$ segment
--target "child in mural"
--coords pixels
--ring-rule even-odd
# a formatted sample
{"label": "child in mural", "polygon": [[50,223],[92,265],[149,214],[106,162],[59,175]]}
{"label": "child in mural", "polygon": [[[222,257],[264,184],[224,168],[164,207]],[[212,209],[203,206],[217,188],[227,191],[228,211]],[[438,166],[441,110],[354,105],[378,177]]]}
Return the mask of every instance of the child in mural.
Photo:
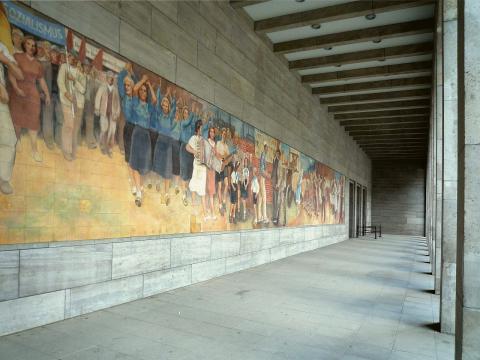
{"label": "child in mural", "polygon": [[201,197],[201,203],[203,214],[206,221],[206,208],[205,201],[206,183],[207,169],[206,165],[202,163],[201,158],[202,158],[201,153],[203,149],[202,143],[204,140],[202,136],[202,120],[197,120],[195,124],[195,130],[194,135],[190,138],[186,148],[188,152],[194,155],[194,159],[192,177],[189,183],[189,188],[192,194],[192,202],[195,206],[195,194]]}
{"label": "child in mural", "polygon": [[[226,201],[229,183],[228,176],[229,171],[229,167],[225,166],[222,172],[216,173],[217,190],[219,211],[222,216],[223,216],[226,209]],[[222,128],[220,140],[217,142],[216,147],[217,153],[223,162],[228,162],[229,153],[229,149],[226,143],[227,130],[226,128]]]}
{"label": "child in mural", "polygon": [[185,99],[181,114],[180,127],[180,175],[182,182],[182,201],[184,206],[188,206],[187,196],[188,183],[192,177],[194,156],[187,150],[187,145],[190,138],[194,135],[196,118],[194,110],[195,106],[195,103],[192,104],[192,111],[190,111]]}
{"label": "child in mural", "polygon": [[150,133],[149,129],[150,127],[157,99],[154,89],[148,78],[145,74],[140,81],[134,86],[132,104],[132,117],[135,124],[132,134],[131,146],[129,160],[130,166],[132,169],[136,196],[135,201],[136,205],[140,207],[142,204],[143,189],[142,176],[146,175],[151,169],[152,153]]}
{"label": "child in mural", "polygon": [[[238,172],[240,179],[242,174],[244,161],[246,159],[246,155],[244,151],[241,149],[240,143],[240,137],[239,133],[235,132],[233,139],[233,142],[235,146],[236,151],[234,157],[234,162],[238,162],[239,166],[237,170],[237,171]],[[237,192],[237,204],[236,209],[237,213],[237,217],[240,217],[241,206],[241,181],[239,181],[239,188]],[[247,161],[247,165],[248,167],[248,163]]]}
{"label": "child in mural", "polygon": [[[156,140],[154,150],[152,169],[156,174],[160,175],[163,180],[164,187],[163,202],[168,206],[170,202],[169,193],[170,183],[173,174],[172,170],[172,129],[175,129],[176,98],[175,95],[176,89],[168,86],[166,90],[166,94],[163,98],[159,87],[157,91],[157,98],[162,100],[158,104],[152,122],[152,130],[156,132],[157,139]],[[157,191],[160,191],[160,187],[157,183]]]}
{"label": "child in mural", "polygon": [[234,162],[231,174],[230,191],[230,210],[229,219],[230,223],[232,223],[236,224],[236,209],[238,196],[237,191],[238,193],[239,181],[239,173],[238,175],[239,162]]}
{"label": "child in mural", "polygon": [[249,181],[250,174],[248,160],[249,159],[245,156],[243,160],[243,166],[241,178],[241,185],[240,189],[242,202],[243,210],[243,221],[245,221],[247,216],[247,208],[248,190],[250,179]]}
{"label": "child in mural", "polygon": [[260,214],[259,215],[259,222],[266,224],[270,223],[267,216],[267,202],[266,183],[266,179],[268,175],[266,169],[267,171],[267,155],[268,149],[267,144],[265,141],[263,145],[263,150],[260,155],[259,176],[260,193],[259,194],[260,201],[259,210]]}
{"label": "child in mural", "polygon": [[253,167],[252,171],[253,177],[252,175],[252,180],[251,187],[252,193],[253,213],[254,215],[253,224],[257,224],[259,219],[258,214],[258,210],[257,206],[258,200],[259,191],[260,191],[258,178],[257,175],[257,171],[256,167]]}
{"label": "child in mural", "polygon": [[14,58],[9,52],[4,43],[0,42],[0,130],[0,189],[1,193],[8,195],[13,193],[13,189],[10,183],[14,166],[17,138],[13,124],[8,104],[9,102],[9,97],[6,86],[5,69],[7,69],[10,77],[14,77],[19,81],[23,80],[23,74],[16,62]]}
{"label": "child in mural", "polygon": [[277,224],[281,226],[286,226],[287,220],[287,193],[288,195],[287,188],[287,171],[288,163],[280,160],[279,165],[279,178],[278,183],[279,181],[278,191],[279,197],[277,209],[277,216],[278,220]]}
{"label": "child in mural", "polygon": [[[215,170],[211,168],[207,168],[206,187],[206,192],[208,196],[209,202],[209,214],[206,218],[208,221],[209,219],[216,220],[215,211],[214,200],[214,196],[216,192],[215,189],[215,174],[216,174]],[[216,154],[215,131],[217,130],[213,127],[210,127],[208,131],[208,137],[207,141],[215,152],[215,156]]]}
{"label": "child in mural", "polygon": [[27,129],[31,145],[33,159],[38,162],[42,162],[42,156],[38,150],[37,142],[38,132],[40,129],[41,96],[37,88],[37,81],[43,93],[45,104],[50,105],[50,96],[46,82],[45,83],[43,68],[40,62],[36,59],[37,49],[36,43],[33,37],[29,36],[24,36],[22,43],[22,47],[23,53],[16,53],[14,57],[23,74],[23,80],[17,78],[9,73],[9,78],[11,86],[9,90],[10,98],[10,111],[12,116],[17,137],[19,137],[21,129]]}
{"label": "child in mural", "polygon": [[121,106],[118,88],[114,85],[115,77],[114,73],[112,71],[108,71],[106,75],[106,81],[97,91],[95,99],[95,114],[100,117],[100,148],[103,154],[106,154],[110,157],[112,157],[112,148],[114,144],[114,139],[118,120],[119,121]]}

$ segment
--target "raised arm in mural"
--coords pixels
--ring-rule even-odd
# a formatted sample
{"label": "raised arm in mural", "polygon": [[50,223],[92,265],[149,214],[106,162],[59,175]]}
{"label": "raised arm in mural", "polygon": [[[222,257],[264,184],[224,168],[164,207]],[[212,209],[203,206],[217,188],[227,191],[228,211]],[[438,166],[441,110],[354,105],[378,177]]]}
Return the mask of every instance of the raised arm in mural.
{"label": "raised arm in mural", "polygon": [[133,90],[132,117],[135,124],[132,135],[131,149],[129,159],[129,164],[132,169],[134,184],[135,201],[136,205],[140,207],[143,201],[143,183],[142,176],[146,175],[151,169],[151,162],[152,156],[150,130],[150,126],[157,102],[157,98],[153,87],[148,78],[145,74],[140,81],[135,85]]}
{"label": "raised arm in mural", "polygon": [[[153,151],[153,159],[152,170],[163,179],[164,190],[163,193],[163,201],[168,206],[170,202],[169,190],[173,172],[172,151],[174,138],[172,136],[172,130],[179,130],[174,127],[176,108],[176,89],[167,85],[166,93],[162,98],[160,94],[160,87],[157,91],[160,101],[157,106],[152,125],[152,129],[156,134],[157,137]],[[157,191],[161,190],[159,184],[156,185]]]}

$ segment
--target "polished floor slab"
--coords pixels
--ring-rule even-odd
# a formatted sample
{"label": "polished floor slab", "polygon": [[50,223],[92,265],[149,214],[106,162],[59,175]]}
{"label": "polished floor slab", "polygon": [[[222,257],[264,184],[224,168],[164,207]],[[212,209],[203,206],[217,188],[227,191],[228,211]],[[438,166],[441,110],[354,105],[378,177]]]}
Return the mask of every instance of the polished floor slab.
{"label": "polished floor slab", "polygon": [[437,332],[439,298],[431,292],[434,277],[430,274],[425,239],[418,237],[386,235],[377,241],[369,237],[354,239],[248,270],[79,317],[0,338],[0,359],[48,359],[83,360],[136,359],[140,360],[177,359],[265,359],[422,360],[453,360],[453,337]]}

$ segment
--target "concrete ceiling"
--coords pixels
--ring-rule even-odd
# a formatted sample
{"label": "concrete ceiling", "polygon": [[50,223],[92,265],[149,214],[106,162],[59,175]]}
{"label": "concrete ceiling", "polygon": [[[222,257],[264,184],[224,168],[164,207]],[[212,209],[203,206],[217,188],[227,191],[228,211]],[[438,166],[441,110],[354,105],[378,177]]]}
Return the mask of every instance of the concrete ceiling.
{"label": "concrete ceiling", "polygon": [[291,71],[298,74],[303,82],[336,119],[372,159],[415,158],[426,158],[426,148],[429,122],[430,102],[435,0],[408,0],[398,1],[376,0],[276,0],[258,1],[230,0],[231,6],[246,12],[254,22],[254,30],[273,44],[273,51],[287,60]]}

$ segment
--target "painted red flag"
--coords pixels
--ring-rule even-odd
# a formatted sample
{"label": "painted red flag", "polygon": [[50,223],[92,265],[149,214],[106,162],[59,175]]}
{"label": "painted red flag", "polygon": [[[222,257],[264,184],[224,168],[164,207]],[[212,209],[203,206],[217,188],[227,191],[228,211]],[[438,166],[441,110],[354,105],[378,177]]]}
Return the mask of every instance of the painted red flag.
{"label": "painted red flag", "polygon": [[84,38],[82,38],[81,43],[79,50],[79,59],[82,64],[86,57],[86,43]]}
{"label": "painted red flag", "polygon": [[97,53],[95,57],[92,62],[92,66],[96,68],[97,70],[101,71],[103,67],[103,49],[100,49]]}
{"label": "painted red flag", "polygon": [[73,32],[69,29],[67,30],[66,45],[67,51],[69,51],[73,49]]}

